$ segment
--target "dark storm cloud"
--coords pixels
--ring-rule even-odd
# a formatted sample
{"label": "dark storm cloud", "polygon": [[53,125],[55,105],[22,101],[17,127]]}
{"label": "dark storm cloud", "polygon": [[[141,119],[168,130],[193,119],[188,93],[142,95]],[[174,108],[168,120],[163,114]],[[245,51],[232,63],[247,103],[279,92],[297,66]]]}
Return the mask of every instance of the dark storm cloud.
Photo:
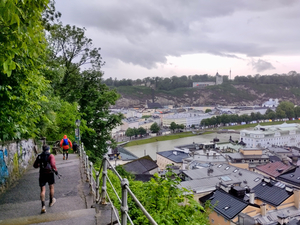
{"label": "dark storm cloud", "polygon": [[256,70],[258,72],[262,72],[268,70],[275,69],[275,68],[271,63],[264,60],[258,59],[260,60],[252,60],[251,64],[254,70]]}
{"label": "dark storm cloud", "polygon": [[[62,22],[68,23],[87,28],[88,34],[94,41],[95,46],[102,48],[102,53],[105,57],[118,59],[124,62],[149,68],[154,68],[157,63],[166,63],[166,56],[179,56],[185,54],[207,53],[227,57],[239,58],[238,54],[243,54],[249,57],[261,57],[272,54],[294,54],[300,47],[300,34],[298,28],[300,1],[294,0],[267,0],[263,1],[235,0],[193,0],[189,1],[179,0],[153,0],[149,1],[131,0],[122,1],[116,0],[103,1],[93,0],[80,1],[76,0],[57,0],[57,9],[63,13]],[[265,63],[256,61],[253,65],[257,69],[264,68]]]}

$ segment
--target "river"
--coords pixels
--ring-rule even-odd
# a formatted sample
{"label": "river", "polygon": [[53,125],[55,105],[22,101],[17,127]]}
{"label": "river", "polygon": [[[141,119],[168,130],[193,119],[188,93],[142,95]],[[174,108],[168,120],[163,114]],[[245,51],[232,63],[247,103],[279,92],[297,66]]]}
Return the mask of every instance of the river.
{"label": "river", "polygon": [[172,140],[162,141],[145,144],[128,147],[124,148],[129,151],[138,157],[142,157],[146,155],[148,155],[154,160],[156,160],[156,152],[166,151],[171,150],[173,150],[175,146],[177,146],[191,144],[194,142],[199,144],[202,143],[206,143],[210,142],[215,138],[217,137],[220,141],[221,142],[228,142],[228,141],[231,135],[233,141],[239,140],[239,134],[235,133],[224,133],[220,134],[214,133],[210,133],[212,134],[206,134],[183,138]]}

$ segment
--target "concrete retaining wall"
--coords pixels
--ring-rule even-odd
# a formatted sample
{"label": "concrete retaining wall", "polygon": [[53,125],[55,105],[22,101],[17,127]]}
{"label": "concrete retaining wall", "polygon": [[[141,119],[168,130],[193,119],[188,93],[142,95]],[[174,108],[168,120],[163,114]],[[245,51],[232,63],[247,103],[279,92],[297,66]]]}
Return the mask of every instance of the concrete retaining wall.
{"label": "concrete retaining wall", "polygon": [[37,150],[37,147],[33,139],[23,140],[19,142],[15,142],[5,143],[2,145],[0,145],[0,193],[4,191],[7,187],[18,179],[28,168],[32,166],[32,162],[35,158]]}

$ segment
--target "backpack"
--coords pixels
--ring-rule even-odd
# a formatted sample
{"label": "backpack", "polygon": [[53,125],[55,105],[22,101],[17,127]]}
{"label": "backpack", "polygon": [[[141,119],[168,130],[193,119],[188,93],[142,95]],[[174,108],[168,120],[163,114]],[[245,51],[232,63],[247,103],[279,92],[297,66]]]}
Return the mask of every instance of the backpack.
{"label": "backpack", "polygon": [[40,169],[43,171],[47,172],[51,172],[52,171],[52,167],[49,160],[50,153],[44,153],[44,152],[40,154],[39,155]]}
{"label": "backpack", "polygon": [[64,145],[69,145],[68,139],[66,138],[67,139],[63,139],[63,145],[66,146]]}

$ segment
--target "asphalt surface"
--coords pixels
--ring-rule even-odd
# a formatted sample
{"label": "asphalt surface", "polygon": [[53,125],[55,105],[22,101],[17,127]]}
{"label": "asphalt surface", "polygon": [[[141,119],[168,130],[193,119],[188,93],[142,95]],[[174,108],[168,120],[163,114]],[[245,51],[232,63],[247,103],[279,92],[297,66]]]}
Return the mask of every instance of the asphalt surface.
{"label": "asphalt surface", "polygon": [[95,209],[91,208],[87,191],[88,184],[84,181],[84,175],[82,171],[78,155],[74,154],[69,154],[69,160],[63,160],[61,155],[55,155],[57,170],[62,176],[59,180],[57,176],[55,176],[55,193],[54,195],[57,201],[52,207],[49,207],[49,186],[46,187],[46,208],[47,212],[45,214],[41,214],[40,190],[38,179],[39,175],[39,169],[31,168],[11,187],[7,191],[0,195],[0,225],[5,224],[43,224],[47,225],[58,224],[70,224],[74,225],[79,224],[96,224],[95,219]]}

